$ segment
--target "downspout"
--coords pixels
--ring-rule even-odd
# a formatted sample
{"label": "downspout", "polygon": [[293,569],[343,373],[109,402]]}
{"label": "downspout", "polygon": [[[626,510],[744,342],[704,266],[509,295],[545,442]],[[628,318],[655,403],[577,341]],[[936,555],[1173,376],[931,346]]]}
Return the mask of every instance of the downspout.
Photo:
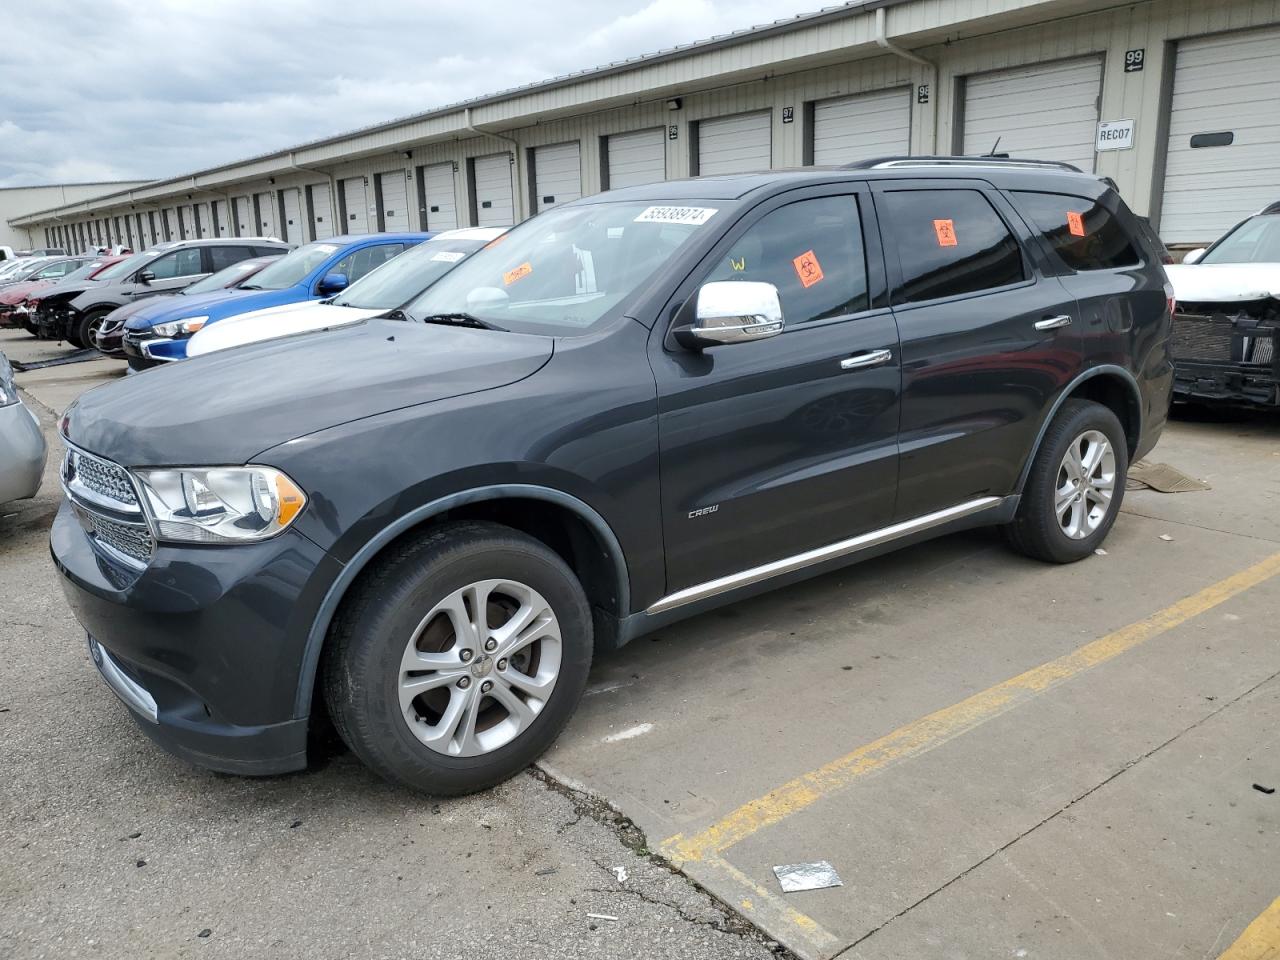
{"label": "downspout", "polygon": [[471,107],[465,107],[464,112],[464,128],[470,132],[480,136],[488,136],[511,144],[513,148],[513,164],[515,172],[516,206],[517,222],[524,219],[525,209],[525,189],[523,171],[520,154],[520,144],[516,139],[498,132],[480,129],[472,123]]}
{"label": "downspout", "polygon": [[[929,69],[929,90],[933,108],[933,153],[939,154],[943,153],[938,144],[938,124],[939,114],[937,98],[938,94],[938,68],[936,63],[895,44],[887,37],[887,25],[886,8],[882,6],[875,9],[875,41],[878,46],[890,53],[914,63],[924,66]],[[945,153],[951,153],[949,148]]]}
{"label": "downspout", "polygon": [[[290,151],[289,158],[290,168],[297,170],[315,173],[326,177],[329,182],[329,193],[332,234],[336,236],[342,233],[345,225],[338,222],[337,204],[338,200],[337,193],[337,182],[335,176],[330,172],[300,165],[296,163],[296,151]],[[314,222],[308,232],[314,233]]]}

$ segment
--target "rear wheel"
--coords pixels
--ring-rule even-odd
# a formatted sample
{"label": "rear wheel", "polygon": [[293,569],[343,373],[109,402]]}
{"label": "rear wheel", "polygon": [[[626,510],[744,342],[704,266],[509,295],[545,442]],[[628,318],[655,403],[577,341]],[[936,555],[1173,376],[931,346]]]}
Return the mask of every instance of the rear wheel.
{"label": "rear wheel", "polygon": [[1093,401],[1074,400],[1064,403],[1045,433],[1028,477],[1016,517],[1005,529],[1009,543],[1021,552],[1038,559],[1059,563],[1075,562],[1091,554],[1104,541],[1114,523],[1123,498],[1128,465],[1127,439],[1119,421],[1111,410]]}
{"label": "rear wheel", "polygon": [[69,333],[68,340],[76,346],[81,348],[90,347],[96,348],[96,333],[102,326],[111,309],[105,308],[89,311],[81,317],[76,328]]}
{"label": "rear wheel", "polygon": [[518,773],[547,749],[572,716],[586,683],[594,642],[588,601],[576,577],[560,557],[537,540],[495,523],[454,523],[395,550],[354,588],[331,630],[324,665],[324,692],[336,729],[354,752],[379,775],[431,794],[461,794],[487,788]]}

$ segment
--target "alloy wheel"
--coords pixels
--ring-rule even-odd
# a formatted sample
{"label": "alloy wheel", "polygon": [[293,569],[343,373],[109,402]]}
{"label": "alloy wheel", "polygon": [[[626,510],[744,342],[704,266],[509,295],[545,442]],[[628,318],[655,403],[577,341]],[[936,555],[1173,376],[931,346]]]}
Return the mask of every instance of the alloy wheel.
{"label": "alloy wheel", "polygon": [[1106,436],[1098,430],[1089,430],[1076,437],[1069,446],[1059,468],[1055,488],[1055,511],[1061,530],[1072,539],[1085,539],[1094,533],[1106,519],[1115,489],[1116,473],[1116,458],[1114,449]]}
{"label": "alloy wheel", "polygon": [[559,623],[549,603],[534,589],[513,580],[485,580],[457,589],[434,605],[415,629],[406,646],[399,671],[398,694],[405,722],[419,741],[436,752],[455,757],[472,757],[495,751],[516,739],[529,727],[548,702],[561,668],[562,644]]}

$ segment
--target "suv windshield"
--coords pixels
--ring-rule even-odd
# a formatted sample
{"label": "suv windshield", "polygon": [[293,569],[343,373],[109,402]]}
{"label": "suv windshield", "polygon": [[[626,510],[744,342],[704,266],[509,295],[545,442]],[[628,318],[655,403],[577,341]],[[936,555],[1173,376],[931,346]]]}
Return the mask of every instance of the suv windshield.
{"label": "suv windshield", "polygon": [[131,256],[109,267],[98,274],[95,280],[104,281],[119,279],[158,256],[163,251],[155,250],[148,250]]}
{"label": "suv windshield", "polygon": [[189,295],[224,290],[237,284],[239,280],[251,275],[261,267],[257,260],[245,260],[231,265],[191,285],[179,292],[183,295]]}
{"label": "suv windshield", "polygon": [[281,290],[296,285],[340,248],[337,244],[322,242],[314,242],[298,248],[264,269],[253,278],[252,282],[244,285],[244,289]]}
{"label": "suv windshield", "polygon": [[1244,221],[1222,239],[1199,262],[1208,264],[1239,263],[1269,263],[1280,262],[1280,215],[1259,215]]}
{"label": "suv windshield", "polygon": [[731,203],[717,200],[714,206],[618,202],[554,208],[513,229],[461,264],[404,309],[409,318],[419,320],[433,316],[467,314],[514,332],[577,336],[614,315],[651,276],[674,257],[705,224]]}
{"label": "suv windshield", "polygon": [[443,239],[426,241],[387,262],[353,284],[334,301],[335,305],[365,309],[389,309],[401,306],[433,284],[452,269],[461,261],[484,246],[486,242],[479,240],[453,240]]}
{"label": "suv windshield", "polygon": [[102,261],[90,261],[62,277],[59,281],[74,281],[86,278],[92,273],[100,267]]}

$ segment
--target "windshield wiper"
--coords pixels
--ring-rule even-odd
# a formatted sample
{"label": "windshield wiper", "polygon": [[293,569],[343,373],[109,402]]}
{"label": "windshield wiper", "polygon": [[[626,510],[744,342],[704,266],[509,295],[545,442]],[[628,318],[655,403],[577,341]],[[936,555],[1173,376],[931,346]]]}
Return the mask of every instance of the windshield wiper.
{"label": "windshield wiper", "polygon": [[463,312],[433,314],[420,318],[414,318],[424,323],[434,323],[505,332],[505,328]]}

